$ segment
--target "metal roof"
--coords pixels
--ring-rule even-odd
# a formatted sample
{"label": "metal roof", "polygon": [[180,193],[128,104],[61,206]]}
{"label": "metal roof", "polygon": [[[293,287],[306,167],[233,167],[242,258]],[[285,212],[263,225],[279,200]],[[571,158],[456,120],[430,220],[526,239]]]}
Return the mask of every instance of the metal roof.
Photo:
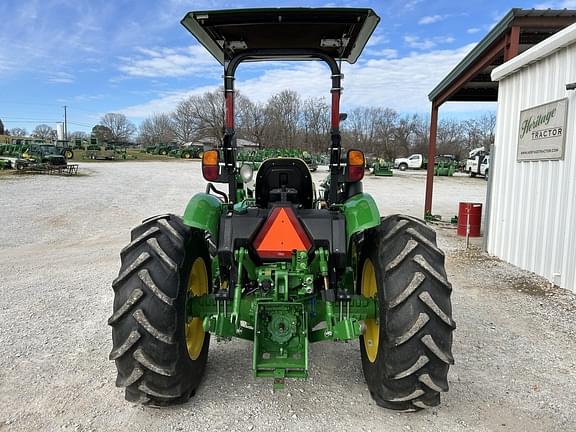
{"label": "metal roof", "polygon": [[494,81],[499,81],[508,76],[525,67],[542,59],[563,48],[576,44],[576,24],[573,24],[533,47],[511,60],[493,70],[491,76]]}
{"label": "metal roof", "polygon": [[[576,10],[540,10],[532,9],[528,10],[515,8],[510,10],[490,31],[438,85],[432,90],[428,96],[431,101],[435,100],[457,82],[465,73],[479,62],[485,59],[485,55],[495,48],[498,43],[504,45],[506,36],[512,25],[521,27],[520,44],[521,52],[540,42],[568,25],[576,21]],[[496,101],[498,83],[491,83],[490,74],[493,68],[504,63],[504,55],[498,55],[478,74],[483,76],[473,83],[471,78],[461,85],[468,87],[465,92],[459,89],[460,94],[454,94],[441,101],[458,100]]]}
{"label": "metal roof", "polygon": [[293,58],[301,50],[313,50],[321,52],[335,59],[355,63],[380,19],[372,9],[350,8],[262,8],[258,9],[239,9],[190,12],[180,21],[214,57],[222,64],[243,51],[272,50],[275,54],[269,58],[282,59],[282,53]]}

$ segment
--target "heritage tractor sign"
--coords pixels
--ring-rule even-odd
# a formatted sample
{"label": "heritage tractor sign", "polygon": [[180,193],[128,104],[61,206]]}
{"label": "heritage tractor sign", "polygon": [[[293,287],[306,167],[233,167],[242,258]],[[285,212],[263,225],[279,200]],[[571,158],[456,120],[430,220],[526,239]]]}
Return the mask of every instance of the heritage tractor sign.
{"label": "heritage tractor sign", "polygon": [[562,99],[520,111],[520,116],[519,133],[517,155],[517,161],[553,160],[560,160],[564,158],[564,153],[566,130],[568,99]]}

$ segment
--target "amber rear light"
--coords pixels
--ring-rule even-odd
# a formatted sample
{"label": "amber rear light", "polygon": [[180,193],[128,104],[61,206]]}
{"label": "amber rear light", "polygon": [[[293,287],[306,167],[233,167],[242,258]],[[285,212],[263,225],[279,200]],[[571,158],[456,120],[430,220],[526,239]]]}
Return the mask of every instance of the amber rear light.
{"label": "amber rear light", "polygon": [[361,181],[364,176],[365,164],[365,160],[363,152],[356,150],[349,150],[347,157],[347,181],[351,182]]}
{"label": "amber rear light", "polygon": [[217,150],[208,150],[203,153],[202,162],[202,167],[203,177],[208,181],[216,181],[219,176],[219,154]]}

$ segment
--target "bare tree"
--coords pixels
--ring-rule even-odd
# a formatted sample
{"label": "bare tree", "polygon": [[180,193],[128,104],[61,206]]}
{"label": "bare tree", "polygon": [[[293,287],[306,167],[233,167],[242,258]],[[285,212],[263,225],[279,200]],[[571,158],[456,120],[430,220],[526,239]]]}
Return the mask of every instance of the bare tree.
{"label": "bare tree", "polygon": [[212,92],[208,92],[200,96],[191,96],[188,100],[190,104],[190,112],[197,123],[196,136],[197,139],[210,138],[217,144],[221,146],[224,133],[224,101],[223,90],[219,89]]}
{"label": "bare tree", "polygon": [[386,159],[394,159],[397,153],[396,148],[396,135],[395,133],[399,116],[395,110],[388,108],[377,108],[375,114],[375,123],[376,134],[374,146],[376,154],[385,158]]}
{"label": "bare tree", "polygon": [[112,133],[112,131],[107,126],[101,125],[97,125],[93,127],[91,132],[94,137],[99,141],[109,141],[113,140]]}
{"label": "bare tree", "polygon": [[352,143],[351,143],[354,147],[369,153],[377,153],[376,145],[378,132],[377,127],[378,117],[380,113],[378,108],[370,107],[358,107],[351,111],[347,120],[347,127],[351,135]]}
{"label": "bare tree", "polygon": [[408,154],[410,150],[410,147],[415,135],[415,120],[417,116],[410,117],[407,115],[398,119],[394,132],[394,149],[391,159]]}
{"label": "bare tree", "polygon": [[414,139],[412,147],[409,152],[416,153],[421,153],[425,155],[428,154],[428,149],[430,126],[429,118],[419,115],[415,115],[412,120],[414,133]]}
{"label": "bare tree", "polygon": [[464,140],[464,135],[461,123],[453,119],[444,119],[439,122],[437,133],[437,154],[452,154],[461,157],[463,156],[462,152]]}
{"label": "bare tree", "polygon": [[194,141],[196,138],[197,132],[200,127],[200,121],[196,115],[196,108],[193,96],[180,102],[177,106],[175,111],[171,114],[172,126],[173,131],[176,138],[180,143],[184,143]]}
{"label": "bare tree", "polygon": [[301,109],[301,102],[298,94],[294,91],[288,90],[284,90],[270,98],[266,107],[266,114],[270,123],[269,133],[270,131],[269,142],[278,147],[286,147],[290,148],[296,146],[296,140],[298,133]]}
{"label": "bare tree", "polygon": [[167,114],[154,114],[153,116],[148,118],[143,121],[140,127],[139,140],[143,144],[148,145],[162,143],[169,143],[174,141],[176,136],[174,132],[171,116]]}
{"label": "bare tree", "polygon": [[315,152],[323,151],[328,147],[330,128],[330,106],[321,98],[307,98],[302,105],[302,125],[304,137],[304,145],[307,145],[308,149]]}
{"label": "bare tree", "polygon": [[70,133],[68,137],[71,140],[75,140],[77,139],[82,140],[86,140],[90,137],[89,136],[86,132],[80,131],[75,131],[71,133]]}
{"label": "bare tree", "polygon": [[129,141],[132,136],[136,131],[136,128],[133,123],[130,122],[124,114],[116,113],[107,113],[100,119],[100,124],[110,129],[111,135],[112,140],[118,143],[125,142]]}
{"label": "bare tree", "polygon": [[38,138],[44,140],[56,139],[57,138],[57,134],[55,129],[54,129],[48,125],[44,124],[39,124],[41,125],[36,126],[32,133],[32,137]]}
{"label": "bare tree", "polygon": [[239,136],[255,143],[260,147],[263,147],[266,139],[267,129],[269,125],[269,121],[266,115],[266,111],[263,105],[256,103],[245,97],[239,97],[237,103],[237,115],[239,126],[238,128]]}
{"label": "bare tree", "polygon": [[465,135],[463,146],[463,150],[467,152],[475,148],[483,146],[487,148],[494,142],[496,121],[496,117],[495,113],[487,113],[479,118],[463,121],[461,126],[464,131]]}
{"label": "bare tree", "polygon": [[20,128],[13,128],[9,130],[9,135],[19,137],[23,137],[28,135],[28,131],[27,133],[26,129]]}

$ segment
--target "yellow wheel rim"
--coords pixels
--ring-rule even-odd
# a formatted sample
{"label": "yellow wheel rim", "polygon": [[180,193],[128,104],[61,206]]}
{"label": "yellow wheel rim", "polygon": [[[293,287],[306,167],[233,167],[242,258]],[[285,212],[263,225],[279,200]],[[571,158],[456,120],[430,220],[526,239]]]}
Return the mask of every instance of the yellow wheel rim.
{"label": "yellow wheel rim", "polygon": [[[186,319],[185,332],[187,349],[189,356],[192,360],[196,360],[200,355],[204,343],[205,335],[202,321],[199,317],[195,317],[190,320]],[[187,291],[188,297],[204,295],[208,293],[208,278],[206,265],[203,259],[199,257],[193,263],[188,282],[188,289]]]}
{"label": "yellow wheel rim", "polygon": [[[379,325],[377,319],[369,319],[365,321],[366,329],[363,338],[366,353],[370,362],[374,363],[377,357],[379,340]],[[364,297],[373,298],[377,296],[377,282],[374,267],[370,259],[366,259],[363,266],[361,284],[361,293]]]}

